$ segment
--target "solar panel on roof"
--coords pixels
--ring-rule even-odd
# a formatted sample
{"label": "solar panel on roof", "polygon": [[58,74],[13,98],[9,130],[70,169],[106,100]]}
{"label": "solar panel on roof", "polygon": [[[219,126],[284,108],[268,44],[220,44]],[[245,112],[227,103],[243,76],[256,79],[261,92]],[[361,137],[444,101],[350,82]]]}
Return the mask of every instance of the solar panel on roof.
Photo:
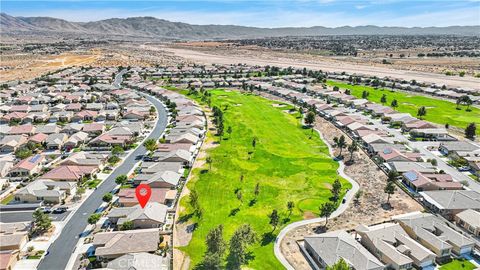
{"label": "solar panel on roof", "polygon": [[414,172],[407,172],[404,174],[406,178],[410,181],[414,181],[418,179],[417,176],[418,175]]}
{"label": "solar panel on roof", "polygon": [[28,161],[31,163],[36,163],[41,156],[38,154],[34,156]]}

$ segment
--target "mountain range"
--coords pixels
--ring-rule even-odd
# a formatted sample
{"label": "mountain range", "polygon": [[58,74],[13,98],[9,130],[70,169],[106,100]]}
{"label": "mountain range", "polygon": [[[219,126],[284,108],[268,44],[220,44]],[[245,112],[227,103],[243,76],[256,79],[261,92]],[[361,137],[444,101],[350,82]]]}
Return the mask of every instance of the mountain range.
{"label": "mountain range", "polygon": [[88,22],[72,22],[62,19],[47,17],[19,17],[11,16],[5,13],[0,13],[0,32],[11,34],[31,34],[40,33],[44,35],[55,34],[68,34],[77,35],[81,34],[105,36],[146,38],[158,40],[173,39],[187,40],[232,39],[291,36],[312,36],[335,35],[459,35],[476,36],[480,35],[480,26],[419,27],[408,28],[400,27],[358,26],[354,27],[348,26],[329,28],[320,26],[306,27],[262,28],[231,25],[196,25],[178,22],[173,22],[152,17],[134,17],[122,19],[117,18]]}

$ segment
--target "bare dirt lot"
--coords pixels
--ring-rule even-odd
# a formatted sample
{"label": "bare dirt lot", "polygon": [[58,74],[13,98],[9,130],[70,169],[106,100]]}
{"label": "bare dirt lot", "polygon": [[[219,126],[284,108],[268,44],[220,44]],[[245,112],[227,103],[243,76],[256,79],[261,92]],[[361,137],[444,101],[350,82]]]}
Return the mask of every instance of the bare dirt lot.
{"label": "bare dirt lot", "polygon": [[[331,72],[345,72],[353,74],[364,74],[381,77],[389,77],[408,80],[415,80],[419,82],[426,82],[455,87],[474,88],[478,88],[480,79],[469,76],[462,77],[456,76],[449,76],[439,73],[448,68],[449,65],[457,62],[464,66],[473,65],[478,68],[480,61],[477,59],[441,59],[437,61],[449,61],[449,63],[418,63],[422,60],[417,59],[413,60],[394,60],[401,64],[395,65],[384,65],[367,59],[359,58],[352,59],[345,57],[344,58],[326,57],[316,55],[296,53],[280,52],[262,49],[253,49],[237,48],[228,46],[227,49],[217,46],[195,46],[157,46],[157,48],[192,61],[208,64],[232,64],[243,63],[253,65],[273,65],[281,67],[289,67],[318,69]],[[434,73],[424,66],[436,66]],[[415,62],[417,67],[413,67]]]}

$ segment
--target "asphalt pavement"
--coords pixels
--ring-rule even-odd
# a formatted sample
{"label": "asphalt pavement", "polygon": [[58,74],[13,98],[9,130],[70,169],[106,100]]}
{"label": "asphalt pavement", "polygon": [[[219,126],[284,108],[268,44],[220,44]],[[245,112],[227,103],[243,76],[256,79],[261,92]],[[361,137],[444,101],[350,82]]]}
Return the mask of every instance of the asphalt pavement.
{"label": "asphalt pavement", "polygon": [[[116,168],[108,178],[104,180],[79,208],[73,215],[63,229],[60,235],[52,244],[48,250],[49,254],[42,260],[37,269],[42,270],[56,270],[65,269],[78,241],[78,236],[86,229],[88,216],[93,213],[103,203],[102,198],[104,194],[113,190],[116,186],[115,179],[118,175],[126,174],[132,169],[136,162],[135,157],[138,155],[145,155],[147,152],[144,146],[140,145],[127,158],[120,166]],[[154,129],[148,138],[158,139],[166,128],[167,122],[167,113],[163,105],[155,98],[149,96],[145,96],[156,108],[159,113],[159,119]]]}
{"label": "asphalt pavement", "polygon": [[[28,222],[33,220],[33,216],[32,215],[34,211],[13,211],[9,212],[0,212],[0,221],[6,223],[24,222]],[[70,213],[70,211],[65,212],[57,214],[51,213],[49,215],[52,221],[57,222],[65,220]]]}

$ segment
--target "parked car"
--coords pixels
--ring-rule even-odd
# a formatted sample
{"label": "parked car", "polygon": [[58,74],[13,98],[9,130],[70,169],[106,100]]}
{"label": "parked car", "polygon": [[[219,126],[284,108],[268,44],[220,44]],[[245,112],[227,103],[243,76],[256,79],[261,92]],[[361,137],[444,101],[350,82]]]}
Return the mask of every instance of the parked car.
{"label": "parked car", "polygon": [[51,207],[41,207],[40,210],[44,213],[51,213],[52,211]]}
{"label": "parked car", "polygon": [[58,207],[56,208],[51,212],[55,214],[60,214],[66,212],[68,209],[68,207]]}

